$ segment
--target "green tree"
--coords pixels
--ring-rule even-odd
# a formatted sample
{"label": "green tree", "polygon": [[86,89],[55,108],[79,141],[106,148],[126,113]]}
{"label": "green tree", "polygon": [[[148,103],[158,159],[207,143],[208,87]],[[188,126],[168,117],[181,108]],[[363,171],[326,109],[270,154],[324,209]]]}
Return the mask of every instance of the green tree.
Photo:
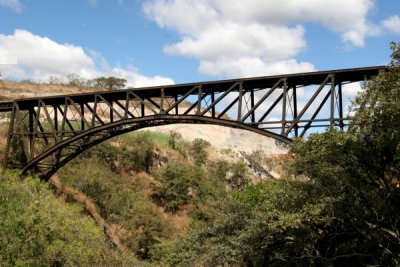
{"label": "green tree", "polygon": [[68,85],[72,86],[81,87],[85,86],[86,82],[86,79],[79,76],[79,75],[71,73],[72,74],[68,74],[67,77]]}
{"label": "green tree", "polygon": [[120,159],[124,168],[128,170],[139,171],[145,171],[150,172],[154,159],[154,155],[153,151],[155,148],[154,144],[147,132],[139,132],[134,137],[132,141],[132,145],[128,147],[124,146],[121,148],[121,152]]}
{"label": "green tree", "polygon": [[115,89],[119,89],[124,88],[127,82],[127,80],[122,78],[113,77],[113,76],[106,77],[102,76],[103,77],[99,77],[93,80],[93,85],[96,87],[101,87],[106,88],[110,90]]}
{"label": "green tree", "polygon": [[178,210],[180,206],[189,203],[196,189],[194,176],[193,166],[182,164],[170,163],[158,171],[156,177],[160,183],[159,185],[155,187],[156,193],[161,200],[168,211],[175,212]]}
{"label": "green tree", "polygon": [[66,204],[54,197],[53,193],[48,189],[48,185],[30,177],[25,178],[22,182],[15,174],[8,171],[1,170],[0,183],[0,210],[1,214],[0,227],[0,266],[80,266],[97,265],[120,264],[113,260],[113,253],[108,246],[103,232],[90,217],[83,215],[82,208],[71,204]]}
{"label": "green tree", "polygon": [[178,144],[178,142],[180,142],[182,138],[182,135],[178,132],[174,131],[170,131],[169,145],[174,149],[176,149]]}
{"label": "green tree", "polygon": [[122,186],[118,186],[118,193],[113,194],[108,203],[107,202],[108,218],[110,222],[121,225],[125,231],[129,231],[130,234],[124,235],[123,240],[127,247],[131,248],[136,255],[143,259],[149,259],[153,246],[159,243],[160,239],[168,237],[170,229],[166,221],[155,212],[151,204],[144,197],[133,190]]}
{"label": "green tree", "polygon": [[231,164],[226,179],[231,188],[238,190],[242,189],[249,184],[250,181],[247,175],[247,167],[245,162],[243,161],[239,161]]}
{"label": "green tree", "polygon": [[208,155],[207,149],[210,145],[211,144],[207,141],[199,138],[196,138],[192,143],[190,151],[196,165],[198,166],[202,165],[207,161]]}
{"label": "green tree", "polygon": [[314,194],[313,186],[306,182],[286,180],[274,181],[269,180],[254,186],[249,186],[243,191],[237,192],[212,206],[208,214],[208,219],[205,225],[200,228],[195,228],[183,239],[166,243],[160,244],[155,251],[155,258],[168,266],[309,266],[314,263],[312,255],[315,235],[314,236],[312,226],[309,222],[310,217],[319,215],[323,206],[321,198],[314,198],[310,200],[310,196]]}
{"label": "green tree", "polygon": [[329,225],[329,231],[336,234],[324,234],[319,239],[319,250],[321,254],[321,261],[335,264],[360,265],[366,264],[392,266],[400,263],[400,230],[398,222],[400,218],[399,158],[400,128],[398,121],[400,120],[400,53],[398,43],[392,43],[392,61],[387,70],[362,85],[364,90],[357,96],[352,108],[356,113],[348,134],[332,130],[324,134],[311,135],[307,142],[299,142],[293,147],[292,151],[297,158],[294,167],[297,173],[302,173],[321,186],[321,194],[336,198],[330,212],[334,215]]}

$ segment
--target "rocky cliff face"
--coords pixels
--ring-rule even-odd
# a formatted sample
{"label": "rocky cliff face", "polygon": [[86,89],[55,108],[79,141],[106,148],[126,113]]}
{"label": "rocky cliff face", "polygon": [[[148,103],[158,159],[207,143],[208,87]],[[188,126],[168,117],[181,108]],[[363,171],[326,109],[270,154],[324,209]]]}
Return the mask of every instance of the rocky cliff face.
{"label": "rocky cliff face", "polygon": [[287,154],[287,150],[283,145],[279,145],[274,139],[251,132],[245,130],[219,126],[217,125],[193,124],[172,124],[174,125],[169,125],[147,128],[145,129],[148,130],[167,133],[174,131],[180,133],[183,139],[191,141],[197,138],[203,139],[211,143],[215,147],[222,149],[230,149],[237,153],[241,152],[250,153],[257,150],[262,150],[266,155]]}

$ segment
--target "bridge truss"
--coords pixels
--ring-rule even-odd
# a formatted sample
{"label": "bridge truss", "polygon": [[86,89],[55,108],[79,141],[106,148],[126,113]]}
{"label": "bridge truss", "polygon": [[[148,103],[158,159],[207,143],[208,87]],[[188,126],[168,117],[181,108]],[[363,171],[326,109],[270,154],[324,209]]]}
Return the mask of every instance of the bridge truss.
{"label": "bridge truss", "polygon": [[63,165],[85,150],[114,136],[146,127],[176,123],[198,123],[213,124],[244,129],[268,136],[285,143],[289,143],[293,137],[304,137],[311,128],[332,126],[344,129],[348,123],[349,117],[345,112],[343,96],[343,86],[348,83],[368,80],[386,67],[374,67],[295,74],[173,85],[89,93],[61,96],[24,99],[0,103],[0,111],[11,113],[4,159],[4,166],[23,167],[23,174],[30,172],[38,172],[43,179],[47,179]]}

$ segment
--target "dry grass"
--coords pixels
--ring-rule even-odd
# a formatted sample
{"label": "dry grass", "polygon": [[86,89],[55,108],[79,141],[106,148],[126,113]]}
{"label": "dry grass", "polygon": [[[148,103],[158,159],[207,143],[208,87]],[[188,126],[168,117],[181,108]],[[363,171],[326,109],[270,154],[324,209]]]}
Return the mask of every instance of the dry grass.
{"label": "dry grass", "polygon": [[0,98],[12,99],[27,98],[35,97],[40,96],[45,96],[67,94],[75,94],[94,91],[103,91],[107,90],[103,88],[83,87],[78,87],[59,84],[43,84],[23,82],[7,81],[0,81]]}

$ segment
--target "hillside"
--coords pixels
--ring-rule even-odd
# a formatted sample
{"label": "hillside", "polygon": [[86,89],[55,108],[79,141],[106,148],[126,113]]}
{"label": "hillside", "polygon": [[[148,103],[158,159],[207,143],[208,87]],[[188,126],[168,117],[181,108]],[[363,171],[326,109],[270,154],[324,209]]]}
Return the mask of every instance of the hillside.
{"label": "hillside", "polygon": [[[152,259],[155,247],[162,243],[176,240],[187,233],[189,228],[203,225],[207,220],[208,209],[225,198],[232,192],[241,190],[248,185],[260,181],[260,177],[252,170],[248,161],[230,149],[219,149],[202,139],[186,140],[176,132],[164,133],[149,131],[139,131],[116,137],[85,152],[62,168],[50,181],[59,199],[68,203],[79,203],[104,231],[105,236],[116,248],[118,253],[126,254],[133,259],[140,259],[146,262]],[[2,134],[4,138],[5,131],[3,126]],[[262,155],[261,160],[268,159]]]}
{"label": "hillside", "polygon": [[[194,225],[202,225],[209,208],[226,197],[229,192],[240,190],[246,186],[270,177],[262,173],[258,173],[250,160],[243,157],[247,153],[255,158],[263,167],[264,172],[268,174],[273,173],[277,178],[285,171],[283,167],[286,157],[281,158],[279,153],[286,153],[284,149],[276,147],[275,143],[269,140],[257,146],[253,144],[255,136],[236,129],[231,129],[206,125],[178,125],[174,127],[170,126],[150,128],[116,137],[87,151],[61,169],[50,181],[60,199],[68,203],[79,203],[95,221],[98,226],[104,229],[105,236],[117,249],[117,253],[127,254],[134,259],[150,260],[155,246],[160,243],[160,239],[173,241],[187,233],[188,229]],[[4,144],[7,130],[7,123],[3,122],[0,131],[0,143]],[[241,135],[242,142],[234,145],[235,134]],[[260,153],[263,146],[273,148],[270,153]],[[225,140],[220,138],[225,135]]]}
{"label": "hillside", "polygon": [[71,94],[75,94],[79,93],[97,91],[105,91],[105,88],[82,87],[62,84],[43,84],[31,82],[18,82],[14,81],[0,80],[0,99],[10,100],[14,99],[35,97],[56,95]]}

